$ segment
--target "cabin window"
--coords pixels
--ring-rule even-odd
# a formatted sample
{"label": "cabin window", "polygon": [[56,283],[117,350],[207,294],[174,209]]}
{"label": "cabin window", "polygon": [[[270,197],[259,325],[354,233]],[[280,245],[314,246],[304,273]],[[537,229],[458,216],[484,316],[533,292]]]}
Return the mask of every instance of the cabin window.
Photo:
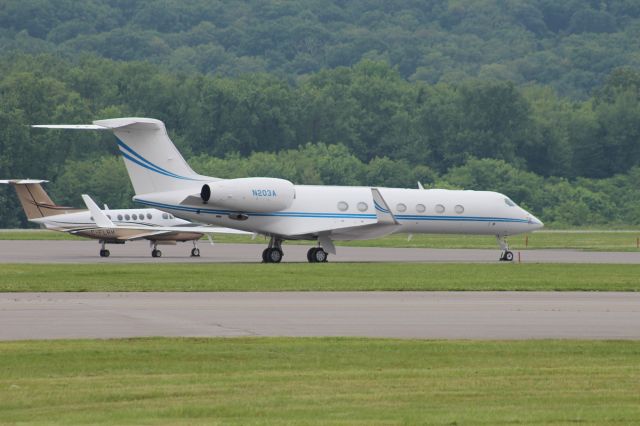
{"label": "cabin window", "polygon": [[343,201],[340,201],[337,206],[337,208],[341,211],[346,211],[348,208],[349,207],[347,202]]}
{"label": "cabin window", "polygon": [[368,210],[368,206],[367,203],[363,202],[359,202],[357,205],[357,209],[362,212],[366,211]]}
{"label": "cabin window", "polygon": [[443,205],[439,204],[438,203],[435,207],[436,214],[437,213],[444,213],[445,211],[445,207]]}
{"label": "cabin window", "polygon": [[137,215],[136,214],[132,214],[132,218],[133,220],[137,220]]}
{"label": "cabin window", "polygon": [[425,205],[421,204],[417,204],[416,207],[416,211],[419,213],[423,213],[427,210],[426,209]]}
{"label": "cabin window", "polygon": [[130,219],[130,215],[129,214],[125,214],[125,218],[128,222]]}
{"label": "cabin window", "polygon": [[117,218],[120,222],[121,221],[123,220],[123,216],[120,214],[118,214]]}
{"label": "cabin window", "polygon": [[514,207],[516,205],[513,201],[508,198],[505,198],[504,200],[505,204],[506,204],[511,207]]}
{"label": "cabin window", "polygon": [[92,216],[90,216],[90,220],[93,221],[94,221],[94,217]]}
{"label": "cabin window", "polygon": [[163,219],[167,219],[169,218],[167,213],[163,213],[162,216]]}
{"label": "cabin window", "polygon": [[169,219],[174,219],[174,216],[170,214],[168,215],[169,217]]}
{"label": "cabin window", "polygon": [[147,219],[151,220],[152,218],[152,217],[151,213],[147,213]]}
{"label": "cabin window", "polygon": [[464,213],[464,207],[461,205],[456,205],[455,207],[455,211],[457,214],[461,214]]}
{"label": "cabin window", "polygon": [[396,208],[398,212],[405,212],[407,208],[405,204],[401,203],[397,204]]}

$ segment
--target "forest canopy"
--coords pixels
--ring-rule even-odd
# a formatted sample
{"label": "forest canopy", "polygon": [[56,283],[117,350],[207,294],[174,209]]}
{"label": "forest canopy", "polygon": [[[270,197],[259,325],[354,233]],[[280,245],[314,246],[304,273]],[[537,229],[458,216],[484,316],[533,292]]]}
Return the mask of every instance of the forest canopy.
{"label": "forest canopy", "polygon": [[[11,0],[0,3],[0,178],[45,178],[56,202],[79,205],[83,191],[114,207],[131,206],[131,188],[111,135],[30,129],[30,123],[85,123],[104,118],[142,116],[163,119],[175,143],[198,172],[220,177],[277,176],[301,183],[416,187],[418,181],[430,187],[501,190],[549,223],[560,225],[640,225],[640,74],[639,53],[640,7],[636,1],[536,0],[421,1],[417,2],[306,1],[296,2],[260,1],[63,1]],[[0,227],[26,226],[16,198],[7,187],[0,188]]]}

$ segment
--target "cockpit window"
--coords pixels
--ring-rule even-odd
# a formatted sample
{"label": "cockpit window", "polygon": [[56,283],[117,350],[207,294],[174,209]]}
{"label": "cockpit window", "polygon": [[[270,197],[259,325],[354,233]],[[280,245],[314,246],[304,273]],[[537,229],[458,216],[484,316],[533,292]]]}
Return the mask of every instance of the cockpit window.
{"label": "cockpit window", "polygon": [[517,206],[516,205],[513,201],[508,198],[505,198],[504,200],[505,204],[506,204],[511,207]]}

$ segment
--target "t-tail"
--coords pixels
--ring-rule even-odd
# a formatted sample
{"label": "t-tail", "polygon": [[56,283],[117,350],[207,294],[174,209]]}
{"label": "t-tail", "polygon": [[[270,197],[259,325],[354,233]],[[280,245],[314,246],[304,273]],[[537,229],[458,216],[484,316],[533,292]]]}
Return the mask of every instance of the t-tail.
{"label": "t-tail", "polygon": [[10,179],[8,180],[0,180],[0,184],[10,184],[15,188],[17,195],[28,219],[30,220],[39,218],[80,211],[83,211],[72,207],[60,206],[55,204],[43,188],[41,184],[48,181],[44,180],[18,179]]}
{"label": "t-tail", "polygon": [[192,170],[170,139],[163,122],[157,119],[129,117],[93,121],[93,125],[35,125],[31,127],[46,128],[91,130],[111,130],[116,137],[119,149],[122,155],[136,195],[184,189],[186,183],[193,182],[194,187],[201,187],[204,182],[211,182],[219,179],[199,175]]}

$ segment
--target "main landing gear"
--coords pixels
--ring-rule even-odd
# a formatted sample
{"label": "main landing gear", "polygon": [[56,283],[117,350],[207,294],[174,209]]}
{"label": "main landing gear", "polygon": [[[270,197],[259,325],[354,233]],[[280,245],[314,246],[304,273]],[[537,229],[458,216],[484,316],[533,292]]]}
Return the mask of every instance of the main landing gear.
{"label": "main landing gear", "polygon": [[268,247],[262,252],[262,257],[263,263],[280,263],[283,257],[283,252],[281,247],[282,243],[282,239],[274,238],[276,237],[271,237]]}
{"label": "main landing gear", "polygon": [[162,255],[162,254],[161,250],[157,249],[157,242],[153,240],[152,245],[153,248],[151,254],[153,258],[161,257]]}
{"label": "main landing gear", "polygon": [[308,250],[307,254],[307,258],[308,262],[313,263],[322,263],[327,262],[328,258],[328,253],[321,247],[313,247]]}
{"label": "main landing gear", "polygon": [[104,241],[100,241],[101,247],[101,249],[99,253],[100,255],[100,257],[108,257],[110,256],[110,252],[109,250],[105,248],[106,243]]}
{"label": "main landing gear", "polygon": [[509,262],[513,261],[514,257],[514,256],[513,252],[509,251],[508,242],[507,244],[506,236],[501,236],[497,235],[496,237],[501,249],[501,255],[499,259],[499,261],[509,261]]}

